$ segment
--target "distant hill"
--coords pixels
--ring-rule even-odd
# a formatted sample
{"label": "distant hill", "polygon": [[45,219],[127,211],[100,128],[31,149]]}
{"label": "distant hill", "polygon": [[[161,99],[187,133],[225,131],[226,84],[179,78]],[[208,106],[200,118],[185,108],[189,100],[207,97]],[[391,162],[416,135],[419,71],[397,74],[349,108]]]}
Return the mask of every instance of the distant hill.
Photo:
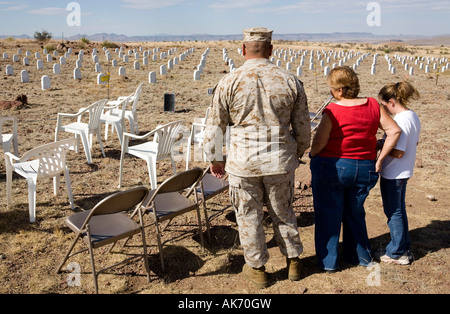
{"label": "distant hill", "polygon": [[[342,43],[346,42],[365,43],[403,42],[416,45],[450,45],[450,34],[435,36],[405,35],[376,35],[371,33],[359,32],[337,33],[297,34],[274,34],[274,40],[297,41],[324,42],[331,42]],[[91,41],[100,42],[107,40],[113,42],[150,42],[173,41],[219,41],[242,40],[242,34],[220,35],[203,34],[181,35],[176,35],[160,34],[144,36],[129,36],[122,34],[117,34],[99,33],[101,34],[87,35],[80,34],[65,38],[65,40],[76,41],[84,37]],[[0,39],[5,38],[12,37],[20,39],[32,39],[33,37],[24,34],[19,36],[9,35],[0,35]],[[55,37],[55,39],[61,39],[61,37]]]}

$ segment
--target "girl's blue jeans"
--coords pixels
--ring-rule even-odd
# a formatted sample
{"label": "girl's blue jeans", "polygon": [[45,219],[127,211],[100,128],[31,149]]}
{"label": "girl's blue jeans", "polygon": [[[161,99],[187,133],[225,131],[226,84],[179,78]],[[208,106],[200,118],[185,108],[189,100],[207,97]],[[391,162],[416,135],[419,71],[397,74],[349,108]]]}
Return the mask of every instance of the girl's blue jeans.
{"label": "girl's blue jeans", "polygon": [[366,226],[364,203],[370,191],[377,183],[379,176],[375,169],[375,161],[369,160],[358,160],[339,158],[329,158],[317,156],[311,159],[312,184],[315,215],[315,243],[318,267],[325,270],[335,270],[339,267],[338,256],[338,247],[341,228],[343,224],[343,257],[346,262],[353,264],[366,266],[372,262],[371,249]]}
{"label": "girl's blue jeans", "polygon": [[381,178],[380,182],[380,186],[383,202],[384,211],[388,221],[388,226],[390,230],[391,240],[389,244],[387,245],[385,254],[392,258],[398,258],[410,251],[410,243],[408,222],[405,203],[406,189],[408,179],[396,179],[392,180]]}

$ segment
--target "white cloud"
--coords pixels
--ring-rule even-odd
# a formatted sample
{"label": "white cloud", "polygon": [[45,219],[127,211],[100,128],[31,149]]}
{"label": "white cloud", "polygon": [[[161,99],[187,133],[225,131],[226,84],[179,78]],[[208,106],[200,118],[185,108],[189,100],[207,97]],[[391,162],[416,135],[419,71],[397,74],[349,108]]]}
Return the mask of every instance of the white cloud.
{"label": "white cloud", "polygon": [[35,15],[58,16],[59,15],[67,15],[68,11],[67,12],[66,8],[50,7],[46,7],[48,8],[44,8],[36,9],[28,11],[28,13]]}
{"label": "white cloud", "polygon": [[281,1],[259,0],[215,0],[209,7],[219,10],[244,9],[252,13],[269,13],[280,14],[303,13],[332,13],[337,14],[352,13],[366,11],[367,5],[371,2],[376,2],[380,4],[383,12],[389,13],[418,12],[416,13],[435,11],[446,12],[450,12],[450,1],[440,0],[432,1],[414,0],[368,0],[364,1],[358,0],[325,0]]}
{"label": "white cloud", "polygon": [[163,0],[165,1],[157,0],[122,0],[123,4],[123,6],[128,8],[144,10],[157,9],[165,7],[173,6],[178,4],[184,2],[184,0]]}
{"label": "white cloud", "polygon": [[[1,10],[4,11],[19,11],[27,9],[29,6],[24,4],[22,5],[11,6],[9,7]],[[1,3],[0,1],[0,4],[8,4],[5,2]]]}
{"label": "white cloud", "polygon": [[209,7],[218,10],[239,9],[247,9],[256,8],[263,5],[267,4],[271,2],[271,0],[246,0],[248,1],[240,0],[221,0],[213,3],[209,5]]}

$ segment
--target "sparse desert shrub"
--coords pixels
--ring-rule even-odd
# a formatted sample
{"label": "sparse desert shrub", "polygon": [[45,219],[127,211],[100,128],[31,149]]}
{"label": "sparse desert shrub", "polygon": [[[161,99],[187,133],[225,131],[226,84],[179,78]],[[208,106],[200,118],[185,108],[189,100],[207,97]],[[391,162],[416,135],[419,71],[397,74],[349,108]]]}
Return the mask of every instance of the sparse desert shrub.
{"label": "sparse desert shrub", "polygon": [[121,47],[117,44],[106,40],[102,43],[103,47],[104,47],[113,49]]}
{"label": "sparse desert shrub", "polygon": [[34,37],[37,41],[41,42],[45,42],[51,40],[53,37],[53,35],[49,32],[45,30],[43,30],[40,32],[36,31],[34,35]]}
{"label": "sparse desert shrub", "polygon": [[56,50],[56,47],[54,45],[50,44],[46,46],[45,47],[45,48],[49,53],[52,52]]}

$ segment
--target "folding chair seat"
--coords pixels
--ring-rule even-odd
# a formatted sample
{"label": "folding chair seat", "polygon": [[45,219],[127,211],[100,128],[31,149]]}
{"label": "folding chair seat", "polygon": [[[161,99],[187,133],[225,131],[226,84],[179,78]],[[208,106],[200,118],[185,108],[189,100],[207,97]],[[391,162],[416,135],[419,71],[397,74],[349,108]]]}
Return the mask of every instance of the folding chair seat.
{"label": "folding chair seat", "polygon": [[[126,191],[118,192],[106,198],[100,202],[91,210],[79,213],[69,216],[66,220],[66,224],[76,235],[75,239],[57,270],[58,274],[68,259],[73,256],[82,252],[89,251],[92,273],[94,284],[95,292],[98,293],[98,277],[100,273],[122,264],[127,263],[138,257],[143,257],[148,281],[150,272],[148,262],[142,211],[138,209],[140,220],[138,224],[124,213],[140,208],[141,203],[148,197],[148,189],[144,187],[138,187]],[[143,247],[143,255],[136,255],[104,268],[97,271],[94,258],[94,249],[102,247],[106,245],[113,244],[122,239],[126,239],[137,234],[141,234]],[[73,253],[72,252],[79,240],[81,240],[89,247]]]}

